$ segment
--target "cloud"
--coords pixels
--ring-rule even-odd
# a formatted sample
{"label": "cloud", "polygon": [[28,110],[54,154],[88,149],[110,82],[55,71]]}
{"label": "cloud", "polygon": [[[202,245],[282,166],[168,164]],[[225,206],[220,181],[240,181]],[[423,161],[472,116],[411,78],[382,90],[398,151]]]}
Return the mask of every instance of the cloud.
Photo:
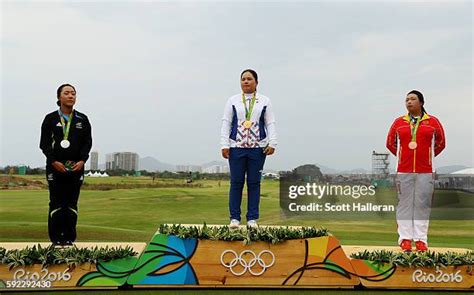
{"label": "cloud", "polygon": [[472,141],[458,127],[472,128],[472,70],[472,3],[424,3],[304,2],[292,3],[126,2],[60,2],[8,2],[2,6],[2,117],[0,121],[2,136],[0,163],[31,163],[39,166],[45,161],[37,148],[39,126],[44,115],[54,108],[56,86],[64,82],[74,83],[78,90],[78,109],[88,114],[93,123],[94,145],[102,154],[117,151],[137,151],[141,156],[151,155],[165,162],[197,164],[218,158],[220,120],[226,98],[239,91],[239,72],[246,67],[256,68],[260,75],[259,91],[271,97],[275,108],[280,143],[276,155],[267,161],[268,168],[286,169],[305,162],[317,162],[336,168],[369,168],[372,149],[383,151],[386,132],[394,118],[405,111],[403,101],[406,92],[416,87],[426,93],[428,109],[439,116],[448,131],[448,151],[440,158],[441,164],[472,164]]}

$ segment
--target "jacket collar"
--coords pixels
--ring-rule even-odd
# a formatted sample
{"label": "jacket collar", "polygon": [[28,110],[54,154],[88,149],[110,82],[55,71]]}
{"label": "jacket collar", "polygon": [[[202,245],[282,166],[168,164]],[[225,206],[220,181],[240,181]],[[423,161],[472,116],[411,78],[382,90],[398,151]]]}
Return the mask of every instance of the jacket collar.
{"label": "jacket collar", "polygon": [[[424,113],[420,121],[420,122],[425,120],[430,119],[430,116],[426,113]],[[403,118],[406,122],[410,122],[410,116],[408,112],[407,114],[403,116]]]}

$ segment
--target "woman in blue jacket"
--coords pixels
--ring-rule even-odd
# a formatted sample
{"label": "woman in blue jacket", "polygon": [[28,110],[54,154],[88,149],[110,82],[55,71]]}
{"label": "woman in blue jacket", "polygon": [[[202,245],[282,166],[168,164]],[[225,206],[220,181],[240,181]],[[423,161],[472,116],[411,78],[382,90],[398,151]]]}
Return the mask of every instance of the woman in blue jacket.
{"label": "woman in blue jacket", "polygon": [[222,121],[221,136],[221,148],[222,156],[229,160],[231,179],[231,184],[229,196],[230,224],[231,229],[240,226],[242,193],[246,174],[247,176],[248,202],[246,218],[248,227],[256,227],[259,216],[260,186],[260,180],[266,156],[274,153],[277,142],[274,116],[272,106],[269,98],[257,92],[258,76],[254,70],[246,69],[241,74],[241,86],[242,92],[229,98],[226,104]]}

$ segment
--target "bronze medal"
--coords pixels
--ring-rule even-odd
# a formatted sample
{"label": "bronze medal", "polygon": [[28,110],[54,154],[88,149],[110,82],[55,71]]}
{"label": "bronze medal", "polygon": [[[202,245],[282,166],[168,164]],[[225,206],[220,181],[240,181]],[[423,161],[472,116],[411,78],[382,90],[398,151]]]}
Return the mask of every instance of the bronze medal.
{"label": "bronze medal", "polygon": [[417,148],[417,143],[413,141],[409,143],[408,147],[413,150]]}

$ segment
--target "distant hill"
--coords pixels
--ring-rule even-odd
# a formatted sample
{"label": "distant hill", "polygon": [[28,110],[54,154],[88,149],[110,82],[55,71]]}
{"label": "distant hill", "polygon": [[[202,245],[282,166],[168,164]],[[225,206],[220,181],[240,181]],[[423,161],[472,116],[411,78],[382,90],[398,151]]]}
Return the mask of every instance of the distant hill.
{"label": "distant hill", "polygon": [[363,168],[359,168],[348,170],[340,170],[332,168],[322,165],[316,164],[316,166],[318,166],[323,174],[369,174],[372,172],[368,170],[367,170]]}
{"label": "distant hill", "polygon": [[314,164],[321,169],[319,170],[324,174],[336,174],[340,173],[340,171],[336,169],[331,168],[323,165],[318,164]]}
{"label": "distant hill", "polygon": [[168,171],[172,172],[176,171],[176,166],[172,164],[162,162],[150,156],[146,156],[148,157],[140,158],[140,163],[139,167],[140,170],[144,170],[152,172],[157,171]]}
{"label": "distant hill", "polygon": [[[315,165],[319,168],[322,174],[327,174],[331,175],[338,174],[367,174],[372,172],[362,168],[360,168],[349,170],[340,170],[332,168],[322,165],[316,163]],[[289,170],[291,170],[295,168],[295,167],[291,169]],[[301,164],[304,165],[306,164]]]}

